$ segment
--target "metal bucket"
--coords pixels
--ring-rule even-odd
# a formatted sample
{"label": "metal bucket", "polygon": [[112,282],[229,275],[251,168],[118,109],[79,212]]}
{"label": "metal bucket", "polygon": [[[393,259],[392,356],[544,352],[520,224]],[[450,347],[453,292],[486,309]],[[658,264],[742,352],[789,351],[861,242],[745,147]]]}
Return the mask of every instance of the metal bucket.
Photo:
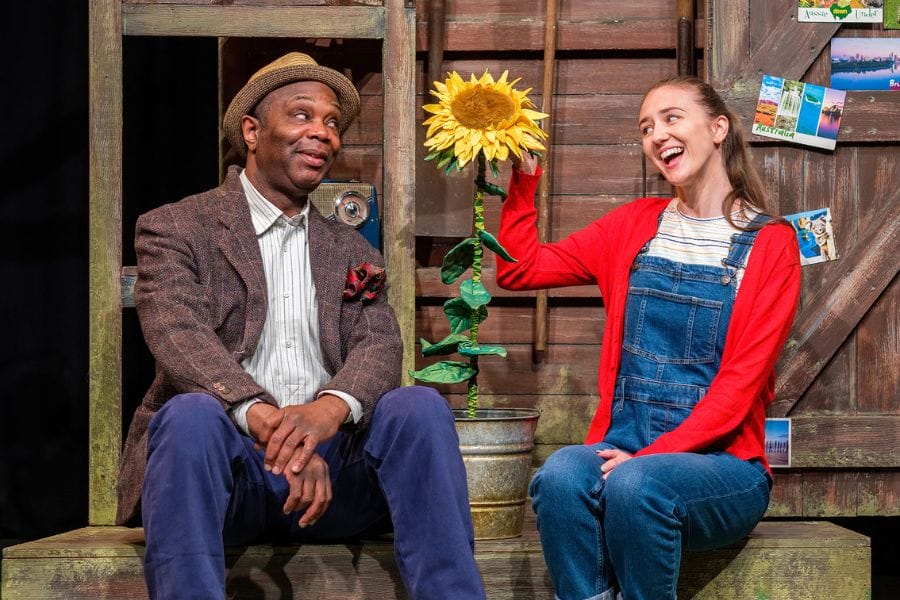
{"label": "metal bucket", "polygon": [[475,418],[467,418],[464,410],[454,410],[455,422],[460,441],[460,448],[466,469],[470,504],[476,539],[481,540],[517,537],[522,531],[527,490],[531,471],[531,457],[534,433],[540,412],[534,409],[478,409]]}

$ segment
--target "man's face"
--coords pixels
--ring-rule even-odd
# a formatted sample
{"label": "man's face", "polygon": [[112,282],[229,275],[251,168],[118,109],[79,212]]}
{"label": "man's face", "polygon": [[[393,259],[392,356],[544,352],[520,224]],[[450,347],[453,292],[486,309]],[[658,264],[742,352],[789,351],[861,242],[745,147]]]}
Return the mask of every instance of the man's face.
{"label": "man's face", "polygon": [[336,95],[330,87],[317,81],[302,81],[286,85],[273,91],[262,100],[257,108],[257,117],[243,116],[242,130],[248,150],[247,163],[248,177],[266,198],[278,206],[283,198],[292,204],[315,189],[327,174],[341,148],[339,124],[341,113]]}

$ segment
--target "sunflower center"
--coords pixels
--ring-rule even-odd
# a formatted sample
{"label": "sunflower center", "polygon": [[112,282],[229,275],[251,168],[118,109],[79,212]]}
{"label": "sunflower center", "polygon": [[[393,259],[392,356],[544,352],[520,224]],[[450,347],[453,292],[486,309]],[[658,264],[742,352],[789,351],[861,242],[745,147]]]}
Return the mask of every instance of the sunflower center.
{"label": "sunflower center", "polygon": [[478,85],[460,92],[452,102],[450,106],[451,111],[459,123],[471,129],[486,129],[504,120],[514,116],[516,107],[513,101],[509,96],[495,90]]}

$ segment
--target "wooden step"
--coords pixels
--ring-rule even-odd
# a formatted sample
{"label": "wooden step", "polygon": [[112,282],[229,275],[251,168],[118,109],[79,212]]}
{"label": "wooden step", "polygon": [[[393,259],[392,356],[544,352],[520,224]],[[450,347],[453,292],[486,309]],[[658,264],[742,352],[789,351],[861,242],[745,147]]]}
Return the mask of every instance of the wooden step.
{"label": "wooden step", "polygon": [[[749,538],[737,545],[710,552],[685,554],[678,597],[701,600],[809,600],[832,597],[844,600],[866,600],[871,597],[869,538],[827,522],[763,521]],[[391,539],[386,537],[346,544],[274,546],[262,545],[228,549],[226,559],[229,598],[387,599],[407,598],[394,563]],[[117,527],[90,527],[3,549],[1,597],[5,600],[36,599],[94,600],[101,599],[139,599],[147,597],[142,577],[143,530]],[[523,535],[516,539],[477,542],[476,554],[490,600],[553,598],[533,520],[530,514]]]}

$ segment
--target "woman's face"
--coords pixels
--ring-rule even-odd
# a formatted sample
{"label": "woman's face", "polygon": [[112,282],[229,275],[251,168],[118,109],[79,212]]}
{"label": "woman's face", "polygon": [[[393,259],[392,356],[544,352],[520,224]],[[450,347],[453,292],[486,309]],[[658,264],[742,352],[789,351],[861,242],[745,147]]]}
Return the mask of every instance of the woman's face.
{"label": "woman's face", "polygon": [[645,98],[640,109],[639,126],[644,154],[672,185],[684,188],[701,182],[712,174],[719,175],[724,173],[725,168],[720,149],[720,145],[728,132],[729,122],[725,116],[711,118],[698,100],[697,92],[688,87],[666,85],[651,91]]}

